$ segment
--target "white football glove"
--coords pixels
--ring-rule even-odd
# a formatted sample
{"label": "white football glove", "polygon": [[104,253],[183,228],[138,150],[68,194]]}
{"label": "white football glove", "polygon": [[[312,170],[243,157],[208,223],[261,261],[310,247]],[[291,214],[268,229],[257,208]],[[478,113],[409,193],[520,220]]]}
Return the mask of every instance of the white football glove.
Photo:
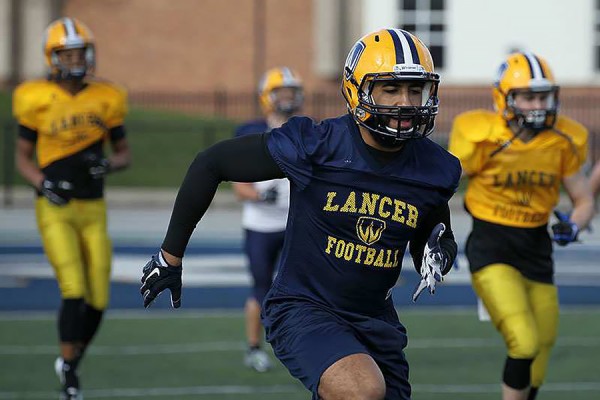
{"label": "white football glove", "polygon": [[440,239],[446,228],[443,223],[439,223],[434,228],[431,233],[425,246],[420,273],[422,278],[414,292],[412,298],[413,302],[416,302],[420,294],[428,287],[430,294],[434,294],[436,283],[442,281],[443,279],[442,271],[445,269],[447,261],[440,246]]}

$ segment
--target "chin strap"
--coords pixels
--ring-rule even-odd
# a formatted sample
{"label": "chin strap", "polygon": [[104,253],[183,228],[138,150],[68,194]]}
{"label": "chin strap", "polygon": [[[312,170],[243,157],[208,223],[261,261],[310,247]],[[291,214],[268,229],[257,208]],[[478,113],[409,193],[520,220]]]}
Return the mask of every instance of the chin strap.
{"label": "chin strap", "polygon": [[515,133],[514,133],[512,137],[504,142],[490,154],[488,159],[491,159],[499,153],[507,148],[518,138],[524,133],[525,129],[526,128],[520,127],[519,126],[519,130]]}

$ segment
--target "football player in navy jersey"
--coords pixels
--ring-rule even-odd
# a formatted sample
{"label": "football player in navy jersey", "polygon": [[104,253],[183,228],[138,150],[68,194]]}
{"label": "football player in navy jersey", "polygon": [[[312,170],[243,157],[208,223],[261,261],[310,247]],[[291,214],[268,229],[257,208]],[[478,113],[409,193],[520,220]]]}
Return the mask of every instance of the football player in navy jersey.
{"label": "football player in navy jersey", "polygon": [[[289,203],[289,181],[285,179],[272,179],[255,183],[235,182],[233,188],[238,198],[243,201],[242,226],[244,230],[244,250],[247,257],[252,278],[252,292],[245,305],[245,328],[248,348],[244,357],[244,364],[258,372],[265,372],[272,366],[267,354],[261,347],[263,328],[260,320],[261,304],[271,285],[278,256],[283,246]],[[279,127],[300,110],[303,103],[303,86],[298,74],[288,67],[277,67],[268,70],[261,79],[258,90],[259,99],[264,118],[245,123],[238,127],[234,136],[239,137],[251,134],[263,133]]]}
{"label": "football player in navy jersey", "polygon": [[221,181],[251,182],[287,177],[291,187],[289,215],[278,274],[262,305],[262,321],[275,354],[293,376],[300,380],[316,399],[410,399],[411,393],[404,350],[407,343],[406,331],[394,309],[391,291],[399,276],[404,253],[408,247],[422,280],[413,296],[415,300],[422,290],[432,291],[454,262],[457,247],[451,229],[448,202],[457,188],[461,173],[459,160],[426,137],[432,132],[437,111],[439,75],[435,73],[429,50],[415,35],[399,29],[382,29],[362,37],[352,48],[344,65],[342,89],[349,113],[317,124],[307,117],[293,117],[281,127],[259,135],[250,135],[221,142],[199,154],[192,163],[177,196],[166,236],[160,249],[143,268],[141,292],[145,308],[165,289],[170,289],[173,308],[181,307],[182,258],[192,232],[210,204]]}

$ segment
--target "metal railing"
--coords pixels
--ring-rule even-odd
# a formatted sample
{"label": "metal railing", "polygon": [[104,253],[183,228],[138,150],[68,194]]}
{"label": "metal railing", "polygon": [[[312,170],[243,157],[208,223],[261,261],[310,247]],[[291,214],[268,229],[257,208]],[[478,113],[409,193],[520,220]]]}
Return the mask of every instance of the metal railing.
{"label": "metal railing", "polygon": [[[259,116],[255,92],[231,92],[218,90],[193,93],[172,93],[140,92],[130,93],[130,104],[132,109],[157,110],[169,113],[173,117],[149,121],[143,120],[148,113],[132,113],[127,120],[128,131],[141,131],[136,140],[143,140],[144,132],[153,131],[188,133],[197,135],[200,146],[207,146],[229,135],[233,123],[222,129],[220,134],[216,134],[210,125],[200,124],[177,116],[181,114],[199,116],[205,116],[207,120],[213,117],[239,122]],[[444,88],[440,92],[440,111],[436,121],[436,131],[431,137],[443,145],[447,144],[448,137],[454,117],[460,113],[472,109],[480,108],[491,109],[492,102],[489,88]],[[564,89],[561,95],[561,113],[571,117],[585,125],[590,131],[590,160],[595,161],[600,160],[600,114],[597,109],[600,102],[600,90]],[[12,189],[17,180],[14,165],[14,147],[17,130],[14,121],[0,121],[1,134],[0,173],[4,202],[10,204]],[[346,112],[345,103],[338,90],[333,91],[306,93],[303,112],[317,120],[338,116]]]}

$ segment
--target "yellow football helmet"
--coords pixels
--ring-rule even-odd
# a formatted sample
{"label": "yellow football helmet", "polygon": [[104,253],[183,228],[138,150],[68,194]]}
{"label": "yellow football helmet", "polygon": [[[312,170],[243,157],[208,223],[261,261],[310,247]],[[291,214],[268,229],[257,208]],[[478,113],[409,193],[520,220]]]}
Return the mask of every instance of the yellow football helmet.
{"label": "yellow football helmet", "polygon": [[[95,64],[95,41],[92,32],[81,22],[74,18],[62,18],[51,23],[46,29],[44,41],[44,51],[46,62],[50,70],[50,76],[56,79],[81,79],[87,74],[93,71]],[[58,51],[70,49],[80,49],[84,49],[85,66],[68,67],[62,64],[58,56]]]}
{"label": "yellow football helmet", "polygon": [[[288,115],[291,115],[302,107],[303,101],[303,85],[298,73],[287,67],[277,67],[269,70],[265,73],[259,83],[258,91],[260,104],[263,111],[266,115],[272,112],[277,112]],[[279,99],[276,90],[280,88],[294,88],[294,93],[291,99]]]}
{"label": "yellow football helmet", "polygon": [[[373,136],[380,144],[390,147],[398,146],[404,140],[424,137],[432,133],[439,102],[438,95],[439,75],[434,72],[434,64],[429,50],[415,35],[400,29],[383,29],[366,35],[357,41],[348,54],[344,68],[342,80],[342,92],[347,104],[348,110],[358,124],[368,129]],[[372,94],[373,87],[377,81],[397,81],[422,82],[423,86],[421,106],[396,106],[375,104]],[[394,129],[388,126],[389,118],[412,121],[411,129]]]}
{"label": "yellow football helmet", "polygon": [[[495,110],[508,122],[516,123],[518,127],[528,129],[535,132],[553,128],[556,121],[559,104],[559,88],[556,84],[554,77],[547,62],[543,58],[528,52],[513,53],[500,65],[493,87],[493,97]],[[514,97],[515,93],[547,93],[545,108],[528,111],[522,110],[516,107]]]}

